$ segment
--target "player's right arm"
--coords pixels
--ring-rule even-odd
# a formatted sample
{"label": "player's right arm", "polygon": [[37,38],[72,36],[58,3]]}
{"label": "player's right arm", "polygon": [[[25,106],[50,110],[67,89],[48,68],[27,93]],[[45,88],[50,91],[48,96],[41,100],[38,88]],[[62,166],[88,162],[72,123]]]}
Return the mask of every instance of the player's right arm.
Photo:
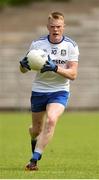
{"label": "player's right arm", "polygon": [[19,68],[22,73],[24,73],[28,72],[28,69],[25,68],[21,66],[21,65],[20,63]]}
{"label": "player's right arm", "polygon": [[29,71],[30,69],[31,71],[31,69],[28,63],[27,58],[28,57],[24,57],[20,62],[20,71],[23,73],[25,73]]}
{"label": "player's right arm", "polygon": [[[25,73],[29,71],[30,70],[32,69],[29,67],[27,59],[26,60],[27,57],[26,56],[20,61],[20,65],[19,68],[22,73]],[[26,55],[27,55],[29,51],[33,49],[34,45],[33,47],[34,42],[34,40],[31,44],[30,48],[29,49],[29,50]]]}

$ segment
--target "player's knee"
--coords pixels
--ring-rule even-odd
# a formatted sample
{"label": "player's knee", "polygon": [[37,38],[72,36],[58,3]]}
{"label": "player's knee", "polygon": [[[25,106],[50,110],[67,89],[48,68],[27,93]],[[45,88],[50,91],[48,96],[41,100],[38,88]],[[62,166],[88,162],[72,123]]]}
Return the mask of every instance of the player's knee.
{"label": "player's knee", "polygon": [[56,124],[56,118],[49,116],[48,117],[47,123],[50,128],[54,128]]}

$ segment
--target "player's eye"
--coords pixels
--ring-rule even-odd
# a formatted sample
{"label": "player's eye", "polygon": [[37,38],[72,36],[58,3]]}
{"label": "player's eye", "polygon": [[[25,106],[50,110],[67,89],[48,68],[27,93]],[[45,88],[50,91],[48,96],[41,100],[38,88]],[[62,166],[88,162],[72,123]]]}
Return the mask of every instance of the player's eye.
{"label": "player's eye", "polygon": [[55,28],[59,29],[61,26],[51,26],[52,29],[56,29]]}

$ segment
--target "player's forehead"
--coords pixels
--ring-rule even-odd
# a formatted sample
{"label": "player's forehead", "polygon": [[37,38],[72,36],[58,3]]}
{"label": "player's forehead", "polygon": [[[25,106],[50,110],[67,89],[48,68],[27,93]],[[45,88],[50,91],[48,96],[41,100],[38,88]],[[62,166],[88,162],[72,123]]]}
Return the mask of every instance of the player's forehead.
{"label": "player's forehead", "polygon": [[64,24],[64,20],[62,19],[57,19],[51,18],[53,19],[49,19],[48,24],[51,26],[63,26]]}

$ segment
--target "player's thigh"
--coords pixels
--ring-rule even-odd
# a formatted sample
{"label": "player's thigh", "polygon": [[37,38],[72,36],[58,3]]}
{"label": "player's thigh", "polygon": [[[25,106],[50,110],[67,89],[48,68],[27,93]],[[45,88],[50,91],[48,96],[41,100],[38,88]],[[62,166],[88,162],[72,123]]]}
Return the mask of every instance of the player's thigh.
{"label": "player's thigh", "polygon": [[45,111],[41,111],[43,112],[32,112],[32,126],[33,128],[37,128],[42,127],[44,119],[45,113]]}
{"label": "player's thigh", "polygon": [[65,106],[59,103],[49,103],[47,106],[47,115],[48,117],[54,119],[52,120],[57,120],[62,113],[64,112],[65,108]]}

